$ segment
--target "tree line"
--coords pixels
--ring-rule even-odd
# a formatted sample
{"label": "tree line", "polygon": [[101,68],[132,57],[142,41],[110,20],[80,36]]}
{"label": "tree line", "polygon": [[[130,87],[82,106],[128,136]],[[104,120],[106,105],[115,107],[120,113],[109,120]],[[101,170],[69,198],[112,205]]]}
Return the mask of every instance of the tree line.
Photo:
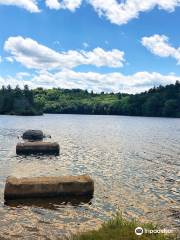
{"label": "tree line", "polygon": [[100,93],[88,92],[87,90],[75,89],[64,89],[58,88],[48,89],[38,88],[30,91],[26,85],[22,91],[18,86],[13,90],[9,85],[7,88],[3,87],[0,91],[0,114],[8,114],[31,115],[44,113],[63,114],[90,114],[117,115],[138,116],[161,117],[180,117],[180,82],[177,81],[176,83],[165,86],[154,87],[148,91],[139,94],[107,93],[102,92]]}
{"label": "tree line", "polygon": [[25,85],[23,90],[18,87],[20,86],[16,86],[16,87],[14,90],[9,84],[7,87],[3,86],[2,87],[0,90],[0,114],[19,115],[40,115],[44,112],[43,111],[39,105],[38,107],[38,103],[35,102],[34,95],[33,91],[29,89],[30,88],[26,85]]}

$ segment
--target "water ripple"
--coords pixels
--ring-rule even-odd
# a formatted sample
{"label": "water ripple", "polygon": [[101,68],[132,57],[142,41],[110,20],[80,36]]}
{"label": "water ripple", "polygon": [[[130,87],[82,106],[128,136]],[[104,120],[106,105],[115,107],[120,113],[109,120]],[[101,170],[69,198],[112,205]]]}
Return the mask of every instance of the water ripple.
{"label": "water ripple", "polygon": [[[134,117],[100,116],[60,115],[46,115],[37,117],[0,116],[0,161],[1,165],[0,172],[0,239],[54,239],[86,229],[96,229],[103,221],[108,220],[118,209],[128,218],[138,218],[143,221],[153,221],[168,227],[180,227],[179,209],[180,159],[179,149],[180,143],[179,127],[180,119],[146,118]],[[44,205],[38,201],[30,204],[16,203],[6,206],[3,202],[3,193],[6,176],[13,175],[19,177],[27,176],[62,175],[71,174],[75,175],[88,173],[95,179],[95,196],[90,203],[81,202],[79,205],[71,203],[65,204],[52,200]],[[60,157],[46,156],[34,156],[20,157],[15,155],[15,146],[25,129],[41,129],[48,135],[52,136],[51,141],[58,141],[61,147],[61,153]]]}

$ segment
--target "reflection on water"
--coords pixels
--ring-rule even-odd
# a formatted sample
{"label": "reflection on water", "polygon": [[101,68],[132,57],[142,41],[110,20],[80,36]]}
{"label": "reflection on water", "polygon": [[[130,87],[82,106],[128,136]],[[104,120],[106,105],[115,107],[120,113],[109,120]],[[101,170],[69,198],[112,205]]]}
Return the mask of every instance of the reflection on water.
{"label": "reflection on water", "polygon": [[[178,228],[180,224],[180,191],[180,119],[174,119],[109,116],[55,115],[44,115],[46,116],[30,117],[0,116],[0,222],[0,239],[56,239],[74,232],[97,228],[103,221],[109,219],[118,209],[128,218],[138,218],[144,221],[154,221],[168,228]],[[3,196],[5,180],[7,176],[12,175],[18,177],[51,175],[56,176],[69,174],[89,174],[95,181],[95,197],[90,201],[70,202],[53,199],[42,202],[37,199],[32,202],[12,202],[5,206]],[[21,157],[15,155],[15,147],[23,131],[29,129],[41,129],[48,135],[52,136],[51,141],[58,141],[62,150],[60,156],[33,156]]]}
{"label": "reflection on water", "polygon": [[20,208],[24,206],[28,206],[33,207],[31,206],[42,208],[53,210],[58,210],[58,208],[65,205],[69,205],[69,204],[76,207],[76,206],[80,206],[86,204],[91,204],[92,197],[85,196],[75,197],[71,196],[71,198],[69,197],[60,197],[42,198],[35,198],[21,199],[11,200],[7,200],[3,203],[6,204],[8,206],[10,206],[16,208]]}

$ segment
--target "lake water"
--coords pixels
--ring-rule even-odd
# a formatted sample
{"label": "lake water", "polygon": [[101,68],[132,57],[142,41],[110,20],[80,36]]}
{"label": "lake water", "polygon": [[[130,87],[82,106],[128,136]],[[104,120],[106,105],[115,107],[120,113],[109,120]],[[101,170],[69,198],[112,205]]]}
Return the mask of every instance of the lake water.
{"label": "lake water", "polygon": [[[160,224],[169,229],[180,227],[180,131],[180,119],[152,118],[115,116],[48,115],[33,117],[0,116],[0,239],[24,239],[28,240],[39,239],[59,239],[63,236],[79,231],[96,228],[104,221],[109,219],[117,210],[122,212],[128,219],[135,218],[145,221],[152,221]],[[23,176],[66,175],[89,174],[95,181],[95,194],[91,202],[78,204],[72,203],[63,204],[53,199],[48,202],[16,203],[9,206],[5,205],[3,197],[5,180],[7,176],[11,175],[19,177]],[[61,153],[59,157],[47,156],[38,156],[18,157],[15,153],[15,147],[19,137],[26,129],[40,129],[53,137],[49,140],[59,142],[61,149]]]}

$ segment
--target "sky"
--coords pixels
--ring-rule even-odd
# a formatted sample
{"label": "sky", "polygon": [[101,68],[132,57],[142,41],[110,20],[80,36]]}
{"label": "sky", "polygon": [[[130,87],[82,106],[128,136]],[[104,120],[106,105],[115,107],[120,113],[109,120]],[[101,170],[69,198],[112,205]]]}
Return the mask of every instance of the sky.
{"label": "sky", "polygon": [[136,93],[145,91],[155,86],[171,84],[180,79],[180,0],[68,0],[0,0],[0,86],[11,84],[14,88],[17,84],[22,88],[26,83],[32,88],[40,87],[47,88],[59,87],[62,88],[78,88],[85,89],[96,92],[119,92]]}

